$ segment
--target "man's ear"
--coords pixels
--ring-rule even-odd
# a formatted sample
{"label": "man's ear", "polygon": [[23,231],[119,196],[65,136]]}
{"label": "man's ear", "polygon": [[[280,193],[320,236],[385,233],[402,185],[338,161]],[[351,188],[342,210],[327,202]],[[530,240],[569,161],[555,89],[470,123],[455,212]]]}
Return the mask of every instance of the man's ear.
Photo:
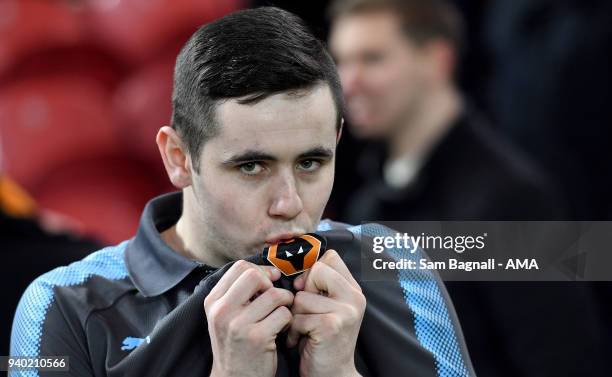
{"label": "man's ear", "polygon": [[435,81],[435,82],[445,84],[452,80],[455,73],[457,62],[457,53],[452,45],[448,41],[440,39],[435,39],[427,43],[427,44],[424,48],[424,51],[427,57],[426,65],[430,70],[430,74]]}
{"label": "man's ear", "polygon": [[176,131],[172,128],[168,126],[162,126],[158,132],[156,140],[163,162],[169,178],[173,185],[180,189],[190,186],[192,182],[191,177],[190,160],[186,148]]}
{"label": "man's ear", "polygon": [[341,122],[339,128],[337,132],[337,146],[338,144],[339,143],[342,136],[343,129],[345,121],[344,118],[341,118]]}

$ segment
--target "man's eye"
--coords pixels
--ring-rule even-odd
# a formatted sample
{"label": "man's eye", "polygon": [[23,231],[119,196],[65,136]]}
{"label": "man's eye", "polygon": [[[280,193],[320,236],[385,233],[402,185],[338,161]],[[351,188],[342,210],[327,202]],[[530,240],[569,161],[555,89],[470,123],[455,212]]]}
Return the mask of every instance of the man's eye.
{"label": "man's eye", "polygon": [[301,161],[298,165],[300,169],[307,172],[311,172],[316,170],[321,166],[321,162],[320,161],[309,159],[311,160],[305,160]]}
{"label": "man's eye", "polygon": [[249,162],[243,164],[239,166],[240,171],[245,174],[250,175],[256,175],[262,172],[263,168],[261,164],[256,162]]}
{"label": "man's eye", "polygon": [[367,53],[369,54],[365,54],[362,58],[364,63],[368,65],[374,65],[380,63],[384,60],[384,58],[383,54],[379,53]]}

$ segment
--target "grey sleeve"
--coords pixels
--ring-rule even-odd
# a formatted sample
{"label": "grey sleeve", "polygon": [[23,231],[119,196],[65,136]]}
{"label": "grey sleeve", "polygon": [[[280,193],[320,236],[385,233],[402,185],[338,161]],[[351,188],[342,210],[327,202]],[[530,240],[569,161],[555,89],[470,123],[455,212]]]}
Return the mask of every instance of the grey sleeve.
{"label": "grey sleeve", "polygon": [[46,372],[32,373],[36,370],[11,371],[9,375],[13,377],[34,375],[39,376],[94,376],[89,361],[84,334],[79,320],[76,316],[70,317],[71,309],[61,305],[61,301],[56,297],[54,287],[48,283],[41,277],[32,282],[22,296],[16,311],[12,328],[10,354],[14,356],[42,357],[49,356],[69,356],[69,372]]}
{"label": "grey sleeve", "polygon": [[[352,230],[360,241],[360,250],[354,249],[344,254],[343,258],[360,283],[367,300],[367,306],[358,341],[358,352],[372,376],[399,375],[474,377],[475,374],[456,313],[445,286],[436,271],[390,270],[376,276],[365,274],[366,263],[370,264],[373,254],[366,251],[372,250],[372,236],[389,234],[390,229],[373,223]],[[406,253],[397,254],[392,250],[375,256],[391,261],[403,258],[419,258],[426,257],[425,253],[410,255]]]}

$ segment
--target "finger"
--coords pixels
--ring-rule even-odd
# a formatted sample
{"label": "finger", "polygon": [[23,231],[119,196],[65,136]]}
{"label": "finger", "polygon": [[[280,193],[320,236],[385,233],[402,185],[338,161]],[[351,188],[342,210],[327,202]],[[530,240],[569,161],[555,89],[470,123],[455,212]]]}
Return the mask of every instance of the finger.
{"label": "finger", "polygon": [[292,314],[322,314],[336,312],[338,309],[338,304],[337,300],[317,294],[305,291],[300,291],[296,293],[291,309]]}
{"label": "finger", "polygon": [[210,300],[215,301],[224,295],[232,284],[242,273],[248,269],[251,263],[243,260],[238,260],[228,269],[212,289],[209,293],[207,297]]}
{"label": "finger", "polygon": [[274,266],[272,266],[256,265],[260,268],[267,274],[271,281],[275,281],[281,278],[281,273],[279,269]]}
{"label": "finger", "polygon": [[334,298],[342,299],[351,297],[349,295],[354,289],[348,281],[340,274],[325,263],[317,262],[311,269],[307,279],[305,281],[304,291],[313,293],[326,292],[329,297]]}
{"label": "finger", "polygon": [[[326,264],[334,269],[344,277],[351,285],[360,290],[362,289],[359,284],[352,275],[352,274],[344,262],[336,251],[332,249],[328,249],[318,262],[321,262]],[[304,290],[305,282],[308,278],[308,274],[310,270],[308,270],[294,280],[294,286],[297,291]]]}
{"label": "finger", "polygon": [[293,284],[295,289],[299,291],[300,291],[304,290],[305,284],[305,282],[308,277],[308,273],[309,273],[311,269],[308,270],[304,272],[299,276],[295,279]]}
{"label": "finger", "polygon": [[[332,249],[329,249],[325,251],[325,252],[318,261],[323,261],[327,259],[331,259],[328,257],[334,255],[339,256],[336,251]],[[306,278],[307,279],[308,272],[311,270],[309,269],[295,279],[295,281],[302,285]],[[327,264],[331,266],[331,263],[327,263]],[[328,256],[327,258],[325,257]],[[348,267],[347,270],[348,272]]]}
{"label": "finger", "polygon": [[271,281],[277,281],[280,277],[280,271],[276,268],[272,266],[259,266],[244,260],[238,260],[229,268],[213,288],[208,296],[210,300],[215,301],[222,297],[243,272],[250,268],[258,268],[265,272],[265,274],[269,277]]}
{"label": "finger", "polygon": [[261,270],[271,281],[275,281],[279,279],[281,275],[281,273],[279,269],[274,266],[260,265],[255,264],[251,263],[252,267],[255,267]]}
{"label": "finger", "polygon": [[233,306],[243,305],[249,302],[251,298],[258,292],[263,292],[269,289],[273,286],[271,280],[258,268],[247,268],[229,288],[226,293],[221,299],[225,300]]}
{"label": "finger", "polygon": [[254,323],[262,320],[277,308],[281,306],[291,306],[295,296],[289,291],[285,289],[272,287],[259,296],[252,302],[246,306],[242,315],[244,318],[245,323]]}
{"label": "finger", "polygon": [[312,332],[316,329],[316,323],[318,320],[318,316],[310,314],[298,314],[293,316],[291,322],[291,326],[287,335],[286,345],[290,348],[294,347],[298,342],[301,335],[310,336]]}
{"label": "finger", "polygon": [[332,249],[327,250],[319,261],[328,265],[339,273],[352,285],[357,288],[361,290],[361,288],[358,283],[354,278],[352,274],[342,259],[336,251]]}
{"label": "finger", "polygon": [[256,328],[266,334],[275,335],[282,331],[285,327],[289,326],[292,320],[292,315],[289,309],[285,306],[279,306],[266,317],[255,325]]}

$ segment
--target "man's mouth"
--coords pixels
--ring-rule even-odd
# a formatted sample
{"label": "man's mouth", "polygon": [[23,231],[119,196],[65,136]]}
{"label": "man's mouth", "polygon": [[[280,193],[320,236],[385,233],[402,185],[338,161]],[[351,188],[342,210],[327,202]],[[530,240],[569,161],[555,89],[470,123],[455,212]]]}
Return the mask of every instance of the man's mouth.
{"label": "man's mouth", "polygon": [[279,234],[266,238],[265,242],[266,246],[270,246],[281,242],[288,241],[296,237],[304,234],[304,232],[293,232],[289,233],[283,233]]}

